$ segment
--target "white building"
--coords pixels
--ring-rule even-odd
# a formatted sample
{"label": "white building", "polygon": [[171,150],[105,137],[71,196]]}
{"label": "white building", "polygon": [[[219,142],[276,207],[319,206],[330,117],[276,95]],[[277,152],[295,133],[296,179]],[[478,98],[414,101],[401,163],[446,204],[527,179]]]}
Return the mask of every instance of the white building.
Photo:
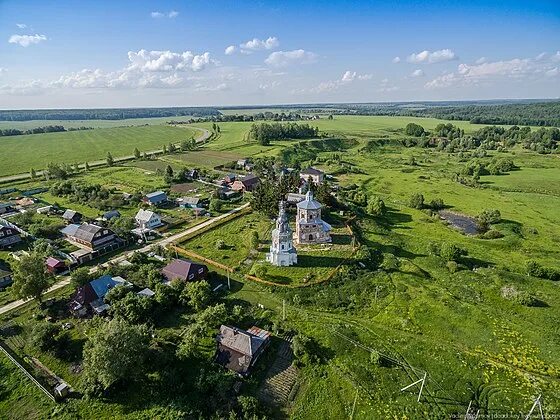
{"label": "white building", "polygon": [[317,185],[321,184],[324,180],[325,175],[324,172],[312,167],[308,167],[310,168],[305,169],[300,172],[300,177],[303,181],[307,183],[310,179],[315,185]]}
{"label": "white building", "polygon": [[136,215],[135,220],[139,228],[143,230],[149,230],[160,226],[163,224],[159,215],[152,211],[148,210],[140,209]]}
{"label": "white building", "polygon": [[266,260],[272,264],[278,266],[290,266],[297,263],[297,254],[296,250],[293,246],[293,233],[289,225],[286,214],[285,213],[284,204],[281,200],[279,207],[279,214],[276,223],[276,227],[272,232],[272,243],[270,248],[270,252],[266,254]]}
{"label": "white building", "polygon": [[321,210],[322,206],[318,201],[314,200],[312,191],[308,191],[305,196],[305,199],[297,204],[296,233],[296,240],[298,244],[310,244],[329,243],[332,241],[329,233],[332,229],[330,225],[321,219]]}

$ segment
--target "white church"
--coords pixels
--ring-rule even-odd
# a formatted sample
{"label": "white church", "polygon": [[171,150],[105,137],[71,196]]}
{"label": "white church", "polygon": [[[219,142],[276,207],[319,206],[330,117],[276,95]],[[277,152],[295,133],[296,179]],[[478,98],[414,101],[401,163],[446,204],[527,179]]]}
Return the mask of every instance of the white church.
{"label": "white church", "polygon": [[308,191],[305,196],[305,199],[297,204],[296,233],[296,242],[299,244],[313,244],[330,243],[332,240],[330,234],[332,227],[326,222],[321,219],[321,210],[322,206],[319,202],[315,200],[311,191]]}
{"label": "white church", "polygon": [[278,266],[290,266],[297,263],[297,252],[293,245],[293,233],[290,227],[284,208],[284,203],[282,200],[279,205],[279,214],[276,223],[276,227],[272,232],[272,243],[270,248],[270,252],[266,254],[266,260],[272,264]]}

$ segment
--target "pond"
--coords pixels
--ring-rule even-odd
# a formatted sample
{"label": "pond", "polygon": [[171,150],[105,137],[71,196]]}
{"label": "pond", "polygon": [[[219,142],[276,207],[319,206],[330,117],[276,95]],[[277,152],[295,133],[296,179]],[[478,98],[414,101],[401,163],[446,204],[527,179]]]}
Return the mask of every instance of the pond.
{"label": "pond", "polygon": [[470,235],[474,235],[480,232],[478,224],[475,218],[471,217],[461,214],[443,210],[439,212],[439,216],[444,220],[448,222],[450,226],[456,229],[460,230],[464,233]]}

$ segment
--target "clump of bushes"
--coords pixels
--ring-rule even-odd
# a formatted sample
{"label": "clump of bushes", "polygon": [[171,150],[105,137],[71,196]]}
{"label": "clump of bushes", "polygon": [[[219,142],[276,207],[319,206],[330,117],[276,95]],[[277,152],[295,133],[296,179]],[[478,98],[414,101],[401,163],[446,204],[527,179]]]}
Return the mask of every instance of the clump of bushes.
{"label": "clump of bushes", "polygon": [[526,266],[526,271],[527,275],[540,278],[556,281],[560,280],[560,271],[556,269],[549,267],[544,267],[538,263],[534,261],[529,261]]}
{"label": "clump of bushes", "polygon": [[516,287],[512,285],[507,285],[509,286],[504,286],[501,290],[502,297],[508,300],[512,301],[521,305],[531,307],[538,306],[540,301],[533,295],[525,291],[519,291]]}

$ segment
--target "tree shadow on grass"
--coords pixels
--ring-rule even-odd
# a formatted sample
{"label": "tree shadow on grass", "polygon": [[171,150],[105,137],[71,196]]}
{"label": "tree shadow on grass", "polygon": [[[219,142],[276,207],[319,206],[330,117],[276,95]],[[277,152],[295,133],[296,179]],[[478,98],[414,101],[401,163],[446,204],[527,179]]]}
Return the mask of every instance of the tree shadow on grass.
{"label": "tree shadow on grass", "polygon": [[297,267],[302,268],[311,268],[309,269],[324,267],[336,267],[342,263],[346,259],[339,257],[327,256],[323,256],[309,255],[303,254],[298,256],[298,260]]}

